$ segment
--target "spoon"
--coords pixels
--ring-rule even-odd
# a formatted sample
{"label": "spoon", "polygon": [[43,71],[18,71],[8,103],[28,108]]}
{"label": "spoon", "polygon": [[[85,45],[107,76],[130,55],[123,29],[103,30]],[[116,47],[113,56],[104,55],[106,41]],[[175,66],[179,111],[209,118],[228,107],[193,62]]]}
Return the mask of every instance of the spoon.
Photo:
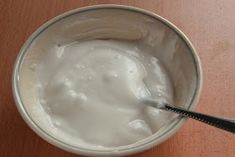
{"label": "spoon", "polygon": [[230,132],[235,133],[235,120],[220,118],[208,115],[196,112],[190,111],[181,107],[176,106],[165,103],[160,103],[155,100],[151,99],[144,99],[142,102],[147,105],[150,106],[160,109],[168,111],[171,111],[180,115],[184,117],[188,117],[205,123],[212,126],[225,130]]}

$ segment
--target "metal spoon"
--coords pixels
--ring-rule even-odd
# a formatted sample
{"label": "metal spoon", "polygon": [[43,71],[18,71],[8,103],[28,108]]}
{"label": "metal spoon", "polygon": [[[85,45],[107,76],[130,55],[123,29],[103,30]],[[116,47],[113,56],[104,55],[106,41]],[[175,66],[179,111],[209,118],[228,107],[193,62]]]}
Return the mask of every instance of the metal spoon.
{"label": "metal spoon", "polygon": [[171,111],[181,115],[185,117],[189,117],[196,120],[200,121],[212,126],[225,130],[230,132],[235,133],[235,120],[232,120],[221,118],[216,117],[195,112],[191,111],[188,110],[181,107],[176,106],[165,103],[160,103],[155,100],[148,99],[144,99],[146,100],[143,100],[143,103],[149,106],[151,106],[160,109],[168,111]]}

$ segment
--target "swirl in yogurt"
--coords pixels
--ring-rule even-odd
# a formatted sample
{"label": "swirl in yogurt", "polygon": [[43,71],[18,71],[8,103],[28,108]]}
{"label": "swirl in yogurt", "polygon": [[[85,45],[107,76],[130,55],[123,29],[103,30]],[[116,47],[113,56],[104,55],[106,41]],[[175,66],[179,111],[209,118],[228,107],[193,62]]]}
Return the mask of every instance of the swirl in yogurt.
{"label": "swirl in yogurt", "polygon": [[61,133],[62,138],[73,143],[84,143],[90,146],[111,147],[123,146],[137,142],[157,132],[166,122],[170,115],[157,109],[141,104],[141,99],[148,97],[155,98],[161,101],[173,102],[173,93],[172,86],[166,71],[162,65],[154,55],[147,49],[137,43],[106,40],[92,40],[94,41],[78,42],[68,45],[60,46],[56,52],[52,54],[48,54],[41,63],[37,72],[41,89],[39,93],[41,105],[49,117],[52,124],[56,129],[58,135]]}

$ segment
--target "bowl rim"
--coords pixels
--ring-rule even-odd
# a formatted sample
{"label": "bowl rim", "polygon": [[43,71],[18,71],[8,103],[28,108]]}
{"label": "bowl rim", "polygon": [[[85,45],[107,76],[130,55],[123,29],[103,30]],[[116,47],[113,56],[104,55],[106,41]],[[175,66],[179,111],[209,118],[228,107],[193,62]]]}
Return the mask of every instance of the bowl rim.
{"label": "bowl rim", "polygon": [[203,77],[201,63],[198,55],[194,47],[190,41],[183,32],[179,29],[173,24],[164,18],[152,12],[139,8],[131,6],[126,5],[108,4],[102,4],[98,5],[95,5],[83,7],[71,10],[61,14],[51,19],[42,25],[35,31],[34,31],[22,46],[16,59],[13,71],[12,80],[12,86],[13,96],[18,110],[21,116],[30,128],[38,135],[49,143],[62,149],[76,154],[95,156],[102,156],[119,155],[117,156],[127,155],[143,151],[161,143],[169,138],[186,122],[187,118],[178,117],[170,126],[163,135],[150,141],[148,141],[135,147],[128,147],[125,149],[112,150],[106,151],[102,151],[89,149],[85,149],[70,145],[59,140],[54,137],[46,132],[36,124],[27,112],[21,99],[20,94],[18,90],[18,85],[19,77],[18,75],[20,67],[27,50],[32,43],[42,32],[55,23],[63,19],[72,15],[88,11],[102,9],[117,9],[122,10],[139,13],[148,16],[157,20],[161,22],[177,33],[177,34],[186,44],[190,50],[192,57],[193,57],[196,69],[197,81],[196,88],[190,104],[189,103],[188,109],[193,110],[198,102],[201,93],[203,81]]}

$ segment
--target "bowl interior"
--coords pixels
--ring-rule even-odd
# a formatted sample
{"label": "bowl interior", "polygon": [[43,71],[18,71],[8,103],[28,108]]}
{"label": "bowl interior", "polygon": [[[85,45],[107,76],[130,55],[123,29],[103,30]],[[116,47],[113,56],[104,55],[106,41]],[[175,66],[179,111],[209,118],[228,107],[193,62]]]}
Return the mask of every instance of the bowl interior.
{"label": "bowl interior", "polygon": [[[193,100],[198,87],[198,68],[195,61],[195,57],[188,43],[175,30],[159,17],[153,17],[138,11],[118,8],[99,8],[95,9],[89,9],[71,13],[60,17],[52,21],[35,34],[30,40],[22,51],[23,55],[19,58],[20,62],[17,73],[19,80],[17,81],[18,93],[24,109],[32,121],[36,125],[37,129],[42,129],[44,133],[46,132],[51,134],[48,136],[54,136],[50,129],[43,126],[48,122],[44,118],[43,110],[41,114],[38,111],[38,107],[39,103],[36,95],[36,91],[31,90],[33,85],[36,83],[37,75],[29,67],[40,62],[46,52],[48,54],[58,49],[58,46],[68,44],[77,41],[83,41],[97,39],[110,40],[108,39],[118,40],[139,41],[149,46],[155,50],[154,54],[163,64],[169,73],[174,89],[174,100],[176,105],[189,108]],[[155,144],[159,143],[161,136],[166,135],[168,130],[175,128],[171,126],[175,121],[174,121],[162,130],[151,137],[142,141],[139,145],[147,143],[150,141],[155,140]],[[128,146],[124,149],[129,149],[133,146]],[[55,137],[55,139],[59,139],[59,137]],[[133,147],[137,147],[136,143]]]}

